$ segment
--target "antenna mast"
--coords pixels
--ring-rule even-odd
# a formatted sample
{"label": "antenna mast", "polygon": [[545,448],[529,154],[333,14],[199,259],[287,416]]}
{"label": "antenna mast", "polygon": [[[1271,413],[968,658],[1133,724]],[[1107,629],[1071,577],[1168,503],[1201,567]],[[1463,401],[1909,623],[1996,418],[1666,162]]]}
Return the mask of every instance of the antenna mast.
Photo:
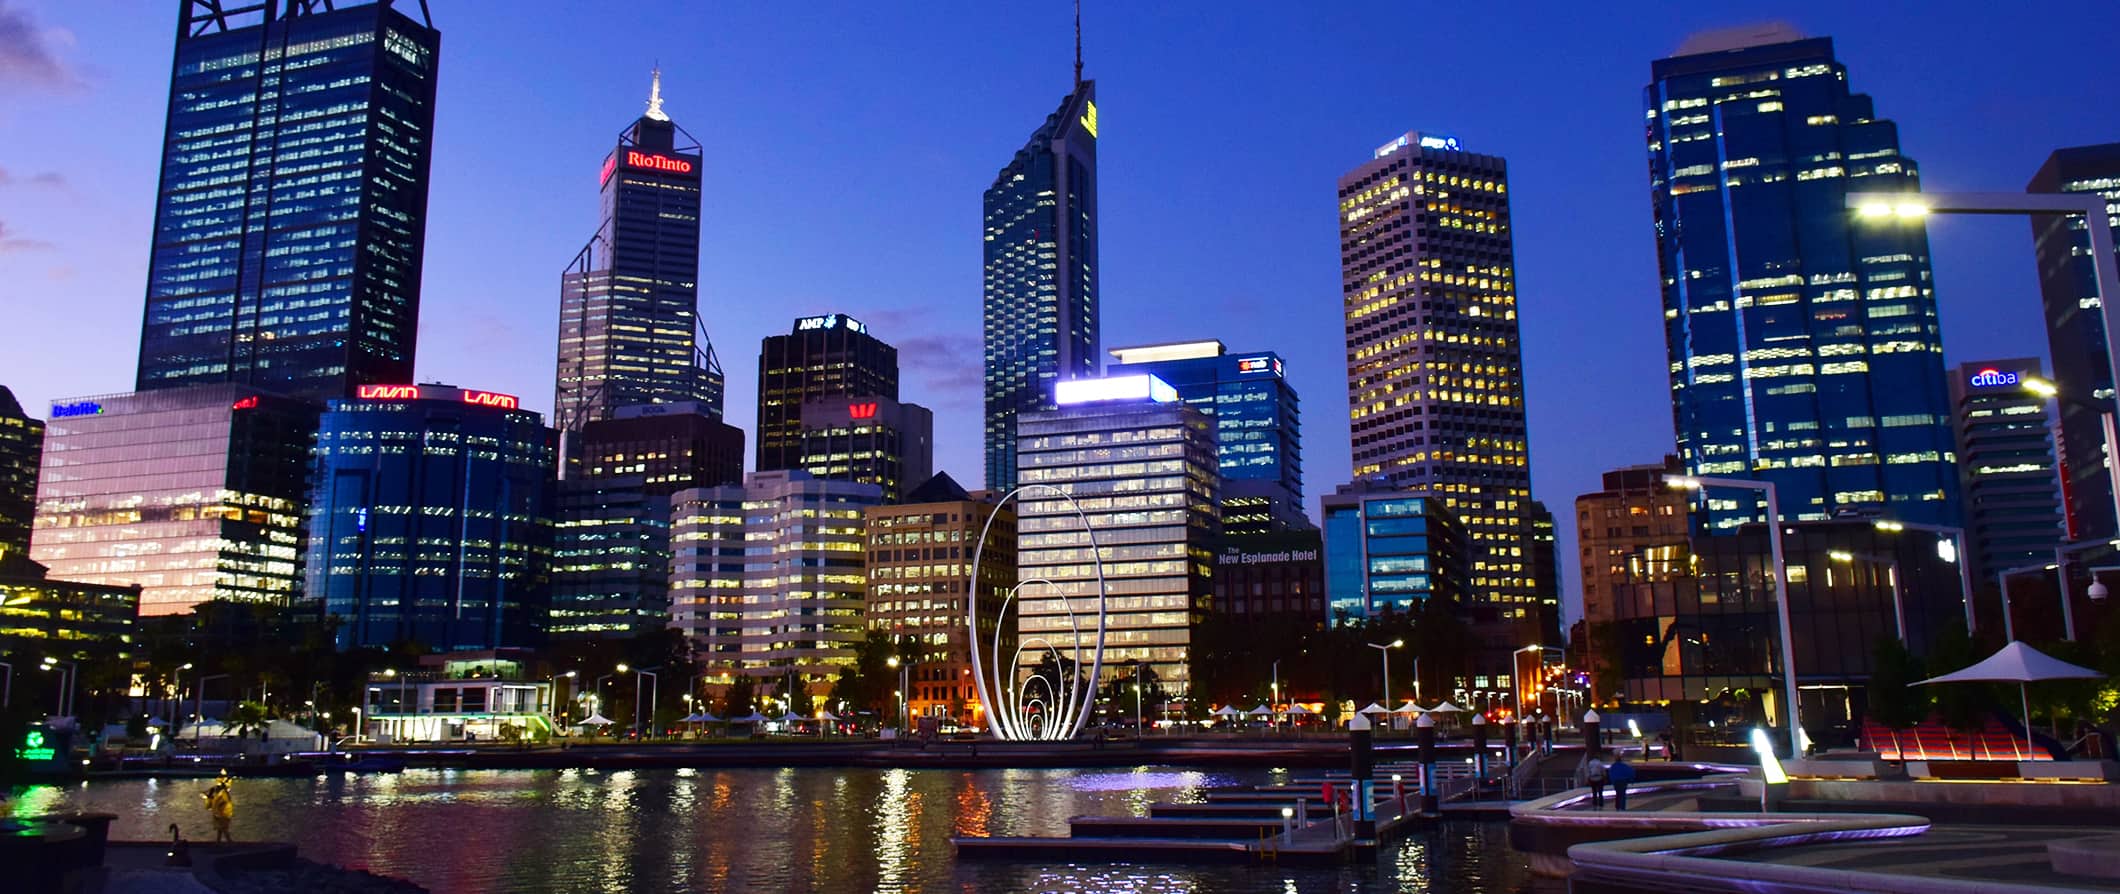
{"label": "antenna mast", "polygon": [[1083,69],[1081,29],[1080,0],[1075,0],[1074,7],[1075,52],[1074,73],[1074,86],[1079,89],[1082,83],[1082,73]]}

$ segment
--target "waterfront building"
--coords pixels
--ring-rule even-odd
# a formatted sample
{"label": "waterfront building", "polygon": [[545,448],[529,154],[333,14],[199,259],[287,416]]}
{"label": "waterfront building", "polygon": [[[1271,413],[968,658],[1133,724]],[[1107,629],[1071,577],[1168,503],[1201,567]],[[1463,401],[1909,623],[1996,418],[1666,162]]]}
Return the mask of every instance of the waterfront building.
{"label": "waterfront building", "polygon": [[1380,483],[1360,483],[1342,486],[1322,499],[1327,619],[1334,623],[1367,619],[1387,610],[1402,615],[1420,611],[1431,599],[1462,609],[1470,588],[1470,548],[1465,528],[1449,510],[1447,502],[1425,492],[1392,489]]}
{"label": "waterfront building", "polygon": [[[2106,539],[2119,534],[2106,455],[2101,413],[2112,411],[2114,391],[2105,329],[2084,222],[2077,216],[2041,215],[2030,218],[2055,385],[2067,396],[2060,405],[2061,466],[2065,470],[2071,529],[2077,539]],[[2105,198],[2109,224],[2120,230],[2120,142],[2058,149],[2052,153],[2027,185],[2026,192],[2095,194]]]}
{"label": "waterfront building", "polygon": [[751,473],[741,484],[683,490],[672,496],[671,626],[683,632],[705,671],[725,681],[740,673],[786,687],[791,681],[820,696],[842,666],[855,660],[855,648],[865,637],[865,508],[882,503],[878,485],[816,478],[801,469]]}
{"label": "waterfront building", "polygon": [[1079,52],[1074,88],[999,173],[983,195],[983,314],[986,487],[1003,493],[1018,484],[1017,427],[1023,413],[1054,410],[1056,382],[1097,375],[1100,342],[1096,141],[1099,133],[1094,81],[1081,79]]}
{"label": "waterfront building", "polygon": [[722,416],[725,379],[712,345],[698,317],[702,158],[698,142],[663,111],[659,69],[653,76],[646,112],[619,134],[615,148],[601,161],[598,228],[562,276],[555,426],[564,432],[577,432],[591,422],[613,418],[620,407],[674,403],[698,404],[709,417]]}
{"label": "waterfront building", "polygon": [[[0,655],[28,656],[35,655],[77,660],[93,657],[123,657],[132,647],[141,591],[140,585],[106,585],[50,579],[46,568],[23,553],[0,550]],[[27,671],[26,663],[15,665]]]}
{"label": "waterfront building", "polygon": [[317,409],[309,403],[234,384],[217,384],[58,400],[52,405],[41,466],[30,558],[46,566],[54,579],[106,586],[138,585],[140,615],[180,614],[214,598],[284,605],[300,590],[304,508],[309,496],[310,451],[316,435]]}
{"label": "waterfront building", "polygon": [[1542,606],[1532,575],[1527,529],[1531,503],[1528,443],[1507,166],[1502,157],[1468,151],[1455,137],[1411,131],[1382,146],[1338,181],[1344,314],[1354,476],[1357,480],[1422,493],[1440,503],[1465,533],[1470,576],[1460,604],[1484,652],[1495,652],[1494,663],[1505,666],[1509,651],[1538,636]]}
{"label": "waterfront building", "polygon": [[1526,632],[1536,634],[1525,642],[1555,648],[1560,647],[1561,579],[1557,545],[1557,527],[1554,515],[1542,501],[1532,500],[1526,521],[1527,527],[1524,537],[1533,589],[1533,597],[1537,613],[1535,623]]}
{"label": "waterfront building", "polygon": [[1323,533],[1314,528],[1261,532],[1224,532],[1215,551],[1213,613],[1250,624],[1314,628],[1323,624],[1328,616],[1324,578]]}
{"label": "waterfront building", "polygon": [[[2046,399],[2026,389],[2026,381],[2043,378],[2037,358],[2014,358],[1963,363],[1953,370],[1950,385],[1968,553],[1975,581],[1988,581],[1996,571],[2052,562],[2054,548],[2065,542],[2063,507]],[[2102,476],[2107,471],[2102,464],[2095,470]]]}
{"label": "waterfront building", "polygon": [[1045,638],[1062,661],[1089,661],[1089,638],[1077,649],[1070,613],[1095,609],[1099,568],[1077,506],[1098,540],[1109,596],[1104,659],[1106,677],[1128,675],[1130,667],[1146,665],[1170,696],[1184,696],[1190,677],[1191,632],[1212,603],[1219,488],[1213,421],[1180,400],[1172,387],[1150,375],[1063,380],[1056,388],[1057,410],[1023,413],[1017,427],[1021,485],[1050,485],[1024,492],[1018,499],[1018,579],[1051,583],[1024,587],[1017,596],[1016,630],[1020,639]]}
{"label": "waterfront building", "polygon": [[1215,419],[1219,473],[1222,483],[1222,525],[1225,536],[1313,528],[1305,512],[1302,492],[1299,407],[1296,393],[1287,381],[1281,357],[1272,352],[1231,355],[1218,340],[1113,349],[1107,376],[1151,374],[1172,386],[1181,400]]}
{"label": "waterfront building", "polygon": [[852,397],[812,397],[799,404],[798,466],[818,477],[877,484],[882,488],[885,503],[901,501],[908,491],[931,478],[933,466],[933,414],[927,407],[876,396],[856,395]]}
{"label": "waterfront building", "polygon": [[740,483],[745,442],[743,431],[708,413],[704,403],[683,402],[617,407],[614,418],[587,422],[575,440],[574,472],[558,483],[552,570],[552,597],[547,635],[554,640],[636,636],[666,627],[669,621],[670,496],[680,490]]}
{"label": "waterfront building", "polygon": [[[903,503],[864,509],[868,584],[866,608],[867,629],[888,635],[894,643],[912,643],[913,652],[904,671],[908,688],[905,698],[912,717],[944,717],[964,725],[983,726],[983,714],[972,675],[970,653],[975,633],[966,625],[967,582],[974,577],[971,564],[983,531],[987,537],[977,570],[980,628],[976,631],[977,647],[994,652],[997,627],[1007,596],[1017,579],[1016,515],[1013,507],[998,506],[995,493],[968,494],[944,472],[914,488]],[[999,655],[1014,655],[1016,639],[1013,624],[1000,626]]]}
{"label": "waterfront building", "polygon": [[411,381],[414,366],[436,92],[439,33],[426,17],[426,5],[382,3],[181,3],[160,171],[136,388],[143,391],[222,382],[313,400],[349,397],[356,385]]}
{"label": "waterfront building", "polygon": [[337,621],[336,636],[342,650],[417,642],[439,653],[539,646],[548,608],[548,575],[552,542],[551,487],[557,447],[555,434],[511,395],[435,384],[361,386],[353,399],[332,401],[318,427],[305,594]]}
{"label": "waterfront building", "polygon": [[25,556],[29,548],[45,429],[44,422],[28,415],[8,388],[0,385],[0,562],[11,556]]}
{"label": "waterfront building", "polygon": [[[1576,526],[1582,606],[1582,629],[1578,636],[1582,661],[1574,666],[1588,670],[1593,681],[1617,660],[1591,645],[1615,637],[1622,604],[1632,617],[1643,607],[1675,606],[1681,587],[1691,591],[1691,494],[1668,485],[1666,477],[1685,473],[1675,454],[1658,463],[1622,467],[1602,474],[1602,490],[1576,497]],[[1598,691],[1597,698],[1611,697],[1617,693]]]}
{"label": "waterfront building", "polygon": [[759,367],[755,469],[769,471],[803,468],[803,405],[811,400],[898,400],[899,372],[897,349],[870,334],[866,325],[840,313],[796,319],[792,333],[763,339]]}
{"label": "waterfront building", "polygon": [[424,655],[413,668],[390,668],[368,675],[362,706],[362,733],[376,741],[393,744],[416,742],[544,742],[554,735],[559,706],[555,703],[554,679],[527,675],[521,653],[515,650],[480,650]]}
{"label": "waterfront building", "polygon": [[[1860,514],[1955,527],[1961,515],[1941,343],[1925,228],[1915,221],[1862,227],[1844,204],[1848,192],[1914,191],[1919,183],[1917,164],[1901,152],[1894,122],[1878,118],[1870,97],[1854,92],[1829,38],[1803,39],[1783,28],[1762,34],[1755,30],[1694,37],[1671,58],[1656,60],[1645,96],[1651,196],[1660,267],[1675,429],[1680,459],[1689,474],[1752,478],[1775,483],[1784,519],[1805,520]],[[1757,519],[1756,501],[1740,492],[1710,493],[1708,524],[1725,529]]]}

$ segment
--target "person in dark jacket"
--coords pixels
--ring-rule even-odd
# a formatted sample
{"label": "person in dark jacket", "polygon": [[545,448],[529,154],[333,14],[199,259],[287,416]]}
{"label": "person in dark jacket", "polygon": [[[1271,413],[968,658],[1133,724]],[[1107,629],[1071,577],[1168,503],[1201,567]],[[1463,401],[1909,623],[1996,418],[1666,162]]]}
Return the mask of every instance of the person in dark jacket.
{"label": "person in dark jacket", "polygon": [[1628,785],[1636,778],[1636,769],[1622,757],[1616,758],[1607,771],[1607,776],[1614,788],[1616,809],[1622,811],[1626,810]]}

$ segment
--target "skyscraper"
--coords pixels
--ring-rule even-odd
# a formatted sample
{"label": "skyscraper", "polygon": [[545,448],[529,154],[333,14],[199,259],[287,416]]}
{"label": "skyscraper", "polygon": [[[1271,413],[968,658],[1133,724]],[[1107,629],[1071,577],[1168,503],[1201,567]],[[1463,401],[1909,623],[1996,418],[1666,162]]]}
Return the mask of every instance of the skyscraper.
{"label": "skyscraper", "polygon": [[555,434],[511,395],[430,384],[362,386],[354,399],[332,401],[318,429],[305,594],[343,622],[337,631],[339,647],[384,647],[412,640],[440,652],[539,646],[545,621],[552,528],[549,485],[556,457]]}
{"label": "skyscraper", "polygon": [[1469,580],[1464,607],[1492,647],[1508,650],[1528,641],[1523,629],[1538,617],[1526,531],[1531,502],[1526,419],[1506,163],[1502,158],[1465,151],[1454,137],[1409,132],[1375,150],[1372,158],[1339,179],[1343,288],[1354,477],[1363,482],[1425,493],[1443,503],[1468,536]]}
{"label": "skyscraper", "polygon": [[[1781,31],[1702,35],[1652,66],[1652,82],[1645,90],[1647,140],[1677,445],[1687,472],[1773,481],[1784,519],[1822,519],[1848,513],[1876,514],[1913,522],[1956,525],[1960,512],[1939,329],[1924,228],[1918,226],[1858,227],[1845,204],[1846,193],[1915,190],[1918,167],[1899,150],[1895,125],[1876,116],[1869,96],[1850,92],[1846,69],[1834,57],[1831,39],[1806,39]],[[1756,516],[1753,501],[1728,491],[1709,494],[1710,524],[1732,528]]]}
{"label": "skyscraper", "polygon": [[1001,171],[984,195],[984,256],[983,301],[986,485],[990,489],[1004,492],[1017,484],[1017,421],[1022,413],[1053,409],[1056,382],[1096,374],[1099,360],[1096,139],[1098,134],[1095,82],[1080,79],[1079,30],[1075,87]]}
{"label": "skyscraper", "polygon": [[[2065,541],[2063,506],[2049,425],[2048,400],[2025,390],[2024,381],[2041,375],[2040,363],[2035,357],[1970,362],[1954,368],[1950,385],[1969,560],[1973,580],[1988,581],[1995,572],[2052,561],[2054,548]],[[2102,480],[2107,471],[2101,463],[2093,469]],[[2111,505],[2106,503],[2102,515],[2111,516]]]}
{"label": "skyscraper", "polygon": [[[2120,525],[2116,525],[2100,410],[2112,411],[2114,394],[2106,336],[2084,222],[2076,216],[2044,215],[2031,219],[2055,383],[2065,396],[2061,403],[2062,455],[2075,537],[2100,540],[2120,534]],[[2120,142],[2060,149],[2053,152],[2028,184],[2027,192],[2093,193],[2105,197],[2110,224],[2120,229]]]}
{"label": "skyscraper", "polygon": [[1311,528],[1303,503],[1299,407],[1296,394],[1286,378],[1281,358],[1272,352],[1230,355],[1219,340],[1202,341],[1113,349],[1107,375],[1151,374],[1172,386],[1181,400],[1215,419],[1219,473],[1222,480],[1222,527],[1225,537]]}
{"label": "skyscraper", "polygon": [[933,413],[924,406],[871,396],[855,396],[851,398],[809,398],[799,408],[800,427],[797,466],[823,478],[879,484],[885,503],[896,503],[931,477],[933,466]]}
{"label": "skyscraper", "polygon": [[425,18],[415,22],[389,0],[352,4],[259,3],[225,9],[218,3],[181,2],[136,385],[139,391],[225,381],[312,400],[350,396],[356,385],[411,381],[414,365],[440,35]]}
{"label": "skyscraper", "polygon": [[8,387],[0,386],[0,563],[11,556],[26,557],[29,548],[45,429],[43,421],[28,416]]}
{"label": "skyscraper", "polygon": [[761,471],[802,468],[802,411],[805,401],[829,398],[846,400],[876,398],[898,400],[899,371],[896,348],[869,334],[866,325],[841,313],[797,319],[789,335],[763,338],[759,366],[755,469]]}
{"label": "skyscraper", "polygon": [[653,76],[646,112],[623,131],[600,169],[600,220],[597,230],[562,277],[555,425],[564,432],[578,432],[588,422],[612,418],[619,406],[698,401],[716,418],[723,410],[724,375],[697,314],[701,200],[701,158],[698,142],[663,111],[659,70]]}

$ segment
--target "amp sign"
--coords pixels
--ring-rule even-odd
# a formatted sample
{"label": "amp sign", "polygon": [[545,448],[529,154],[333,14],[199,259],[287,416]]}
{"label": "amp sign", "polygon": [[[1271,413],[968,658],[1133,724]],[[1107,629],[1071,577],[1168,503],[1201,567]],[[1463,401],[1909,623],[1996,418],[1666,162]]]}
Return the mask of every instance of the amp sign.
{"label": "amp sign", "polygon": [[2021,376],[2018,372],[2010,371],[2001,371],[1994,368],[1985,368],[1969,378],[1970,384],[1975,387],[1991,387],[2014,386],[2020,384]]}

